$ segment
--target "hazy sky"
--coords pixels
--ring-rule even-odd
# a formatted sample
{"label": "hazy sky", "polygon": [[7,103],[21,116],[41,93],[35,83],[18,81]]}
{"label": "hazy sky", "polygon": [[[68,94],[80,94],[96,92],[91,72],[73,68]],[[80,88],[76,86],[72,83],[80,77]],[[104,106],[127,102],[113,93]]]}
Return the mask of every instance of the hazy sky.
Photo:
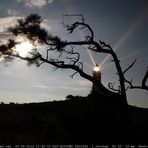
{"label": "hazy sky", "polygon": [[[96,41],[102,40],[111,45],[115,49],[118,56],[121,60],[121,64],[124,70],[135,58],[138,58],[137,62],[133,68],[126,74],[129,79],[133,78],[135,83],[133,83],[139,85],[148,65],[148,26],[148,0],[10,0],[0,0],[0,40],[5,40],[10,37],[6,33],[6,28],[16,23],[16,19],[20,17],[24,17],[32,13],[37,13],[45,19],[43,25],[48,31],[54,35],[59,35],[61,38],[67,40],[76,38],[67,34],[61,23],[62,19],[62,14],[83,14],[86,21],[91,26],[94,31]],[[69,94],[86,96],[91,91],[91,83],[77,75],[72,79],[68,76],[74,72],[69,70],[60,71],[62,70],[53,71],[53,67],[49,65],[43,65],[38,68],[34,66],[29,66],[23,61],[17,59],[12,62],[7,63],[1,62],[0,65],[0,101],[7,102],[17,102],[21,103],[28,102],[36,102],[63,99]],[[113,82],[118,80],[113,62],[110,62],[111,58],[109,58],[104,55],[100,55],[92,54],[95,62],[99,64],[102,63],[102,82],[105,86],[109,82]],[[148,107],[148,92],[135,90],[137,91],[128,91],[128,101],[129,103],[137,106]],[[83,49],[81,54],[85,64],[85,70],[91,74],[93,64],[87,50]],[[64,22],[69,22],[69,17],[64,17]],[[81,37],[83,34],[81,31],[78,35]],[[73,20],[76,20],[80,18],[74,17]]]}

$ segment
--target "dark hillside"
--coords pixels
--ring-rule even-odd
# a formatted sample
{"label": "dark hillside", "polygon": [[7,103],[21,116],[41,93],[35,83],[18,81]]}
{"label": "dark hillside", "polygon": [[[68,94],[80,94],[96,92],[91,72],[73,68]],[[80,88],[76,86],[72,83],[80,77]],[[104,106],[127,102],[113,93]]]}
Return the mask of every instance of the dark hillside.
{"label": "dark hillside", "polygon": [[99,98],[95,99],[91,96],[87,97],[73,97],[68,100],[64,101],[57,101],[42,103],[20,104],[0,104],[0,144],[11,144],[15,143],[20,144],[70,144],[76,143],[79,144],[98,144],[121,143],[138,142],[144,143],[148,141],[147,135],[148,131],[147,124],[148,126],[148,109],[144,109],[131,106],[129,106],[130,112],[131,122],[132,124],[130,128],[126,126],[123,115],[122,106],[116,101],[112,99],[108,100],[108,104],[105,98]]}

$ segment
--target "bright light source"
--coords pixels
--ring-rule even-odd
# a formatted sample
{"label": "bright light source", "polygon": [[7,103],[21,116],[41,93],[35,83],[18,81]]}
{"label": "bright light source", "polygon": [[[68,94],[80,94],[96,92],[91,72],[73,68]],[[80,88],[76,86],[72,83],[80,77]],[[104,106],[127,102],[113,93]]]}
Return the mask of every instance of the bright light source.
{"label": "bright light source", "polygon": [[24,58],[27,57],[33,48],[33,45],[29,42],[23,42],[15,46],[15,50],[20,56]]}
{"label": "bright light source", "polygon": [[96,72],[99,72],[100,71],[100,67],[99,66],[95,66],[93,70]]}

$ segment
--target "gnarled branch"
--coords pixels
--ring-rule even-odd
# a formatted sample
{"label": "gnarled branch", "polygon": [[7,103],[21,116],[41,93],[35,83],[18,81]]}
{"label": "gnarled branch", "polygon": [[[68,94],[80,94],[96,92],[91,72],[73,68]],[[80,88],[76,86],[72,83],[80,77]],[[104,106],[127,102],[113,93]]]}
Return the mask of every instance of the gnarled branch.
{"label": "gnarled branch", "polygon": [[148,90],[148,85],[147,87],[146,82],[148,78],[148,68],[142,80],[142,84],[140,85],[133,85],[132,81],[133,83],[133,80],[130,81],[126,79],[125,78],[125,82],[129,84],[129,87],[127,88],[134,89],[141,89]]}
{"label": "gnarled branch", "polygon": [[109,82],[111,83],[108,83],[108,85],[109,89],[110,89],[116,92],[121,93],[120,89],[116,89],[114,88],[115,84],[115,82],[113,83]]}
{"label": "gnarled branch", "polygon": [[82,27],[79,29],[83,30],[81,29],[87,28],[89,30],[90,34],[89,39],[90,37],[90,41],[92,41],[94,38],[94,33],[90,26],[87,24],[83,22],[76,22],[70,25],[67,25],[66,27],[68,32],[70,33],[74,33],[73,32],[77,27],[81,26]]}

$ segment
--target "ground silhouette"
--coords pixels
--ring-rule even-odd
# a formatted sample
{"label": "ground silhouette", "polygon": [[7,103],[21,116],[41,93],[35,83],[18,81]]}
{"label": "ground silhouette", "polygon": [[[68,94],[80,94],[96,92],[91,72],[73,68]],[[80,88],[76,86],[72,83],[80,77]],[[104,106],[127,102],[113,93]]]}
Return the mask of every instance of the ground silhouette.
{"label": "ground silhouette", "polygon": [[148,142],[147,131],[148,133],[148,120],[147,116],[148,112],[148,109],[139,108],[128,105],[129,110],[130,126],[125,120],[124,115],[124,108],[118,97],[114,97],[106,98],[100,95],[94,96],[96,95],[91,94],[86,97],[75,96],[69,95],[65,101],[58,101],[38,103],[22,104],[16,104],[12,103],[8,104],[0,103],[0,144],[144,144]]}

